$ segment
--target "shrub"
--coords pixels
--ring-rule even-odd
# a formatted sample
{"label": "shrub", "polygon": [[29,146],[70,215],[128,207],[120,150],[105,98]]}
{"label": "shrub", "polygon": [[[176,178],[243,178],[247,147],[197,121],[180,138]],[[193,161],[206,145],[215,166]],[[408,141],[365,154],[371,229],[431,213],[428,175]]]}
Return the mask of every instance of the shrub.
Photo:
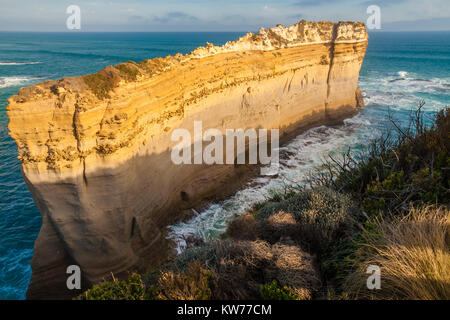
{"label": "shrub", "polygon": [[445,204],[450,204],[448,195],[450,176],[450,157],[449,153],[450,141],[448,134],[450,130],[450,117],[448,108],[438,112],[433,124],[427,128],[424,124],[422,108],[424,104],[423,101],[416,111],[412,112],[410,123],[406,128],[402,128],[391,119],[394,129],[383,136],[372,141],[366,151],[355,156],[351,154],[350,150],[339,159],[330,158],[311,178],[313,184],[324,186],[351,194],[372,217],[377,216],[380,212],[398,214],[407,213],[410,204],[418,205],[438,203]]}
{"label": "shrub", "polygon": [[[274,266],[267,271],[270,278],[273,278],[287,286],[292,293],[299,299],[304,300],[312,299],[318,290],[321,284],[318,273],[314,266],[314,260],[312,256],[297,246],[293,245],[287,245],[278,243],[272,246],[272,252],[274,256],[273,262]],[[273,269],[273,273],[269,272]]]}
{"label": "shrub", "polygon": [[87,75],[83,77],[84,81],[91,91],[96,95],[98,99],[102,99],[109,98],[109,92],[118,85],[122,78],[128,81],[134,81],[140,73],[139,68],[134,62],[127,62],[129,63],[124,63],[114,66],[109,66],[99,71],[98,73]]}
{"label": "shrub", "polygon": [[226,236],[236,240],[256,240],[259,234],[259,230],[258,222],[252,214],[248,213],[244,213],[244,214],[230,221],[227,227],[226,233],[225,234]]}
{"label": "shrub", "polygon": [[108,66],[97,73],[84,76],[83,78],[85,83],[90,89],[97,97],[98,99],[102,99],[109,98],[109,92],[115,87],[116,87],[120,80],[119,72],[113,66]]}
{"label": "shrub", "polygon": [[275,280],[286,284],[295,295],[302,299],[310,299],[318,289],[319,283],[318,274],[313,265],[313,257],[301,250],[299,246],[280,244],[271,245],[267,242],[259,240],[251,241],[224,240],[215,243],[214,251],[210,251],[211,257],[208,262],[213,271],[212,284],[212,298],[221,300],[238,299],[254,299],[258,297],[260,292],[260,285]]}
{"label": "shrub", "polygon": [[222,250],[221,247],[226,246],[228,242],[211,239],[205,243],[198,247],[187,248],[184,252],[177,256],[172,260],[166,263],[160,268],[162,271],[183,272],[187,271],[188,268],[191,263],[196,260],[207,270],[211,270],[217,265],[220,258],[217,253]]}
{"label": "shrub", "polygon": [[263,221],[260,221],[258,228],[259,236],[258,234],[259,239],[262,239],[272,244],[280,242],[287,243],[292,241],[298,245],[301,240],[301,230],[293,214],[280,211],[280,212],[273,214],[268,218]]}
{"label": "shrub", "polygon": [[129,61],[131,62],[119,64],[114,67],[120,71],[120,76],[126,80],[127,81],[135,81],[140,73],[138,67],[133,61]]}
{"label": "shrub", "polygon": [[[350,198],[346,195],[338,193],[328,188],[321,187],[311,190],[302,190],[279,202],[269,202],[258,211],[256,216],[260,220],[266,220],[270,226],[269,218],[280,211],[288,212],[293,214],[297,223],[296,236],[296,240],[300,241],[314,252],[319,253],[323,252],[332,242],[350,232],[356,220],[360,218],[360,210],[354,206]],[[265,230],[271,230],[266,227]],[[265,235],[261,236],[265,239]]]}
{"label": "shrub", "polygon": [[197,261],[193,261],[188,267],[186,272],[177,273],[170,271],[162,272],[157,281],[156,298],[162,300],[209,300],[211,297],[210,281],[212,276],[212,272],[203,268],[201,264]]}
{"label": "shrub", "polygon": [[226,235],[234,240],[243,240],[254,241],[258,239],[266,241],[272,244],[282,241],[289,240],[297,240],[299,236],[299,228],[293,214],[281,211],[271,215],[266,220],[257,220],[251,213],[246,213],[237,218],[233,219],[229,224],[227,228]]}
{"label": "shrub", "polygon": [[327,285],[327,289],[333,291],[334,298],[339,297],[349,298],[343,289],[343,284],[350,273],[354,272],[356,268],[359,264],[370,251],[366,245],[365,239],[370,236],[373,236],[378,233],[376,225],[372,222],[368,220],[361,226],[362,230],[354,233],[351,237],[337,241],[322,255],[320,263],[323,280]]}
{"label": "shrub", "polygon": [[260,286],[260,295],[261,299],[266,300],[298,300],[296,296],[290,292],[289,288],[286,286],[280,286],[276,280],[275,280],[271,282],[273,283],[267,283],[263,285]]}
{"label": "shrub", "polygon": [[82,294],[76,299],[83,300],[143,300],[147,298],[145,287],[140,275],[136,274],[132,274],[126,281],[122,281],[117,279],[113,277],[113,281],[103,283],[98,285],[94,285],[93,287]]}
{"label": "shrub", "polygon": [[[375,224],[377,232],[366,232],[363,236],[363,242],[360,247],[361,253],[355,271],[348,276],[344,285],[345,290],[351,298],[402,299],[450,299],[450,212],[447,208],[425,207],[420,209],[411,209],[408,215],[402,218],[396,217],[391,220],[376,219]],[[381,267],[381,290],[369,291],[366,286],[367,275],[365,272],[368,265],[377,265]]]}
{"label": "shrub", "polygon": [[259,296],[259,285],[267,281],[265,270],[273,265],[273,255],[270,244],[264,241],[236,241],[226,240],[217,244],[214,254],[216,258],[215,273],[217,277],[214,283],[213,299],[223,300],[254,299]]}
{"label": "shrub", "polygon": [[[260,296],[260,285],[276,280],[287,285],[294,294],[303,299],[310,299],[317,290],[319,285],[318,274],[313,265],[313,257],[296,246],[280,244],[271,245],[267,242],[259,240],[253,241],[241,241],[228,239],[220,241],[213,241],[202,247],[190,250],[176,258],[171,263],[164,266],[162,274],[166,275],[164,279],[159,276],[159,280],[152,282],[157,289],[178,287],[176,294],[169,295],[173,299],[195,296],[186,294],[186,286],[191,287],[184,274],[189,274],[189,271],[182,271],[186,265],[190,266],[191,261],[195,260],[202,269],[210,271],[209,286],[211,298],[219,300],[254,299]],[[163,285],[162,280],[167,282],[168,278],[170,285]],[[158,299],[165,298],[161,294],[157,294]],[[168,291],[173,292],[173,288]]]}

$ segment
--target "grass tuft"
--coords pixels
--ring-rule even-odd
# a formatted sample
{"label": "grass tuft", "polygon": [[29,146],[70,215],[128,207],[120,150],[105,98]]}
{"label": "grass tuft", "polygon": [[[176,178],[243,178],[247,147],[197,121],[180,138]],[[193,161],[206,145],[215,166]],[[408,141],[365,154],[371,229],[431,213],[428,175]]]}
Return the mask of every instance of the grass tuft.
{"label": "grass tuft", "polygon": [[[364,233],[362,245],[365,255],[359,262],[356,270],[348,276],[344,285],[345,291],[351,298],[360,299],[404,299],[425,300],[450,299],[450,210],[446,208],[437,208],[433,206],[429,206],[418,209],[413,207],[405,217],[396,217],[391,220],[377,219],[374,223],[377,233],[370,232]],[[381,266],[381,290],[368,290],[366,286],[367,275],[365,271],[368,265]]]}

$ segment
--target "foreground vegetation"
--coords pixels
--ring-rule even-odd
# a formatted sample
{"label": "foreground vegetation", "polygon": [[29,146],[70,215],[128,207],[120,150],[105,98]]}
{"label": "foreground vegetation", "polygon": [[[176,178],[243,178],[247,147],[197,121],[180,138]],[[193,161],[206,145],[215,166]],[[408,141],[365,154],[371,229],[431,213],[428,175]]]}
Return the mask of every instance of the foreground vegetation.
{"label": "foreground vegetation", "polygon": [[[153,273],[143,276],[133,274],[125,281],[115,280],[95,286],[81,295],[79,299],[278,299],[286,300],[305,299],[450,299],[450,213],[449,209],[450,127],[449,109],[439,112],[432,127],[425,127],[420,106],[413,114],[408,128],[401,128],[393,122],[395,130],[374,141],[357,162],[349,152],[340,159],[331,158],[313,175],[311,189],[289,189],[256,206],[253,210],[233,220],[222,238],[188,250]],[[368,275],[366,271],[369,264],[381,267],[381,290],[368,290],[366,283]]]}

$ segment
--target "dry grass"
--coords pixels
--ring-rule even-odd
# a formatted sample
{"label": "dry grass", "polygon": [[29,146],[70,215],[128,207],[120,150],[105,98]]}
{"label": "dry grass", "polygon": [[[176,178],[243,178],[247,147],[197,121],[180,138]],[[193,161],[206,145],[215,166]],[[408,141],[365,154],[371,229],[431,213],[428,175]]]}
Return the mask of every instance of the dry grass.
{"label": "dry grass", "polygon": [[276,275],[273,277],[288,287],[293,294],[300,300],[309,300],[313,298],[313,294],[319,289],[321,283],[318,274],[315,270],[313,263],[313,257],[309,254],[303,251],[298,246],[277,244],[271,248],[275,258],[274,260]]}
{"label": "dry grass", "polygon": [[[364,298],[377,299],[416,299],[421,300],[450,299],[450,211],[446,208],[425,207],[420,209],[411,209],[409,214],[402,218],[395,218],[391,221],[384,221],[380,219],[375,223],[377,231],[369,233],[365,236],[366,248],[368,253],[357,271],[348,278],[345,286],[350,297],[358,299]],[[377,265],[381,267],[381,289],[373,291],[366,290],[366,280],[368,276],[365,272],[367,265]]]}
{"label": "dry grass", "polygon": [[260,227],[258,222],[254,216],[250,213],[244,213],[244,214],[230,221],[227,227],[226,234],[229,238],[230,237],[235,240],[248,240],[252,241],[257,239],[259,235],[260,231]]}
{"label": "dry grass", "polygon": [[214,269],[217,276],[214,288],[213,299],[224,300],[254,299],[259,296],[259,289],[261,284],[266,282],[265,269],[272,265],[273,255],[270,244],[264,241],[225,241],[217,243],[214,255],[216,258],[216,264]]}
{"label": "dry grass", "polygon": [[228,242],[228,245],[221,245],[216,253],[220,260],[215,270],[216,279],[213,290],[213,298],[222,300],[235,299],[254,299],[259,297],[260,288],[261,284],[269,283],[275,280],[288,288],[299,299],[311,299],[319,288],[320,282],[318,274],[313,264],[314,258],[297,246],[278,243],[271,246],[267,241],[256,240],[258,241],[240,241]]}
{"label": "dry grass", "polygon": [[266,219],[259,222],[251,213],[246,213],[230,222],[227,228],[226,235],[234,240],[246,240],[253,241],[258,239],[266,241],[272,244],[282,241],[283,242],[293,240],[297,242],[300,231],[293,214],[280,211],[273,214]]}
{"label": "dry grass", "polygon": [[207,300],[211,298],[210,280],[212,276],[212,272],[205,269],[202,266],[198,261],[193,261],[188,267],[185,273],[177,273],[170,271],[162,272],[157,281],[158,287],[156,295],[156,298],[160,300]]}

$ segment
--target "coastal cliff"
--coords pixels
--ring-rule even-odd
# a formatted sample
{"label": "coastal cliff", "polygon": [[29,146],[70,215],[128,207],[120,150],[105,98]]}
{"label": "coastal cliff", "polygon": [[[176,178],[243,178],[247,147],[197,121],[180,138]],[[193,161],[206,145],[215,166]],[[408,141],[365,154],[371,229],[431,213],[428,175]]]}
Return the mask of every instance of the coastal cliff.
{"label": "coastal cliff", "polygon": [[169,156],[176,143],[170,139],[175,128],[183,128],[193,132],[193,121],[202,120],[204,130],[211,128],[222,130],[237,128],[278,128],[282,142],[296,132],[317,125],[335,123],[355,113],[362,102],[357,83],[367,44],[367,33],[363,23],[345,22],[301,22],[288,27],[279,26],[269,29],[261,29],[258,34],[250,33],[221,47],[209,44],[186,55],[177,55],[107,67],[96,74],[45,82],[20,90],[18,95],[11,97],[7,109],[10,133],[17,143],[24,178],[41,213],[43,224],[36,243],[32,264],[33,273],[27,298],[60,298],[73,295],[66,287],[67,265],[80,265],[83,277],[83,288],[100,281],[111,272],[118,276],[130,270],[157,265],[163,259],[165,227],[183,216],[183,210],[216,193],[239,178],[239,169],[232,165],[175,165]]}

